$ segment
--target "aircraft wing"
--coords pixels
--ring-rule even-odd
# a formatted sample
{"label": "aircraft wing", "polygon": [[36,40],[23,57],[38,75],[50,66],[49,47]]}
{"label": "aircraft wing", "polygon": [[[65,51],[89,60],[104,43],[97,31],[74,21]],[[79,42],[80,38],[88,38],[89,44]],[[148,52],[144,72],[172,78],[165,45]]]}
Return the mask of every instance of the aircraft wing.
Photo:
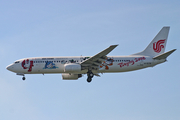
{"label": "aircraft wing", "polygon": [[111,46],[107,48],[101,52],[93,56],[86,60],[81,63],[82,69],[98,69],[99,65],[101,65],[104,60],[106,60],[107,56],[106,58],[106,55],[111,52],[114,48],[118,46],[119,45],[111,45]]}

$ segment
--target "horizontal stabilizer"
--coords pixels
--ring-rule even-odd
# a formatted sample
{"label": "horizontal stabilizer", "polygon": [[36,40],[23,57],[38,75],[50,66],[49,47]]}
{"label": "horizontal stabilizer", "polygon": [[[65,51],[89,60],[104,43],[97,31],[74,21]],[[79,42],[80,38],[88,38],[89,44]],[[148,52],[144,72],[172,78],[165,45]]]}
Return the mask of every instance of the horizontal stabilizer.
{"label": "horizontal stabilizer", "polygon": [[165,59],[177,49],[173,49],[173,50],[167,52],[154,57],[153,58],[153,59],[162,60],[160,59]]}

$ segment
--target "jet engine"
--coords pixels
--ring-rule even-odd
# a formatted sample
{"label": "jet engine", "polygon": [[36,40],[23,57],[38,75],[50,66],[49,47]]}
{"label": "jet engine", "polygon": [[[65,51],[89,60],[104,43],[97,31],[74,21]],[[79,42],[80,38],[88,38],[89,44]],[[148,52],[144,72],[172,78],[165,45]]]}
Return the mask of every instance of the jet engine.
{"label": "jet engine", "polygon": [[73,72],[77,72],[81,71],[81,65],[80,64],[72,63],[68,63],[70,64],[65,64],[64,67],[64,72],[69,72],[69,73]]}
{"label": "jet engine", "polygon": [[62,79],[65,80],[76,80],[81,77],[82,77],[82,74],[75,74],[63,73],[62,75]]}

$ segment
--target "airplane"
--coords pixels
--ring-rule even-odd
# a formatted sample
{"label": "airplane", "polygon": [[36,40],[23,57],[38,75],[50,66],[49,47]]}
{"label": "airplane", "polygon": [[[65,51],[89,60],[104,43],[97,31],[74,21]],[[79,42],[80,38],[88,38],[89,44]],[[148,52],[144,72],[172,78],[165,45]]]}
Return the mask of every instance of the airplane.
{"label": "airplane", "polygon": [[25,74],[42,74],[61,73],[62,75],[62,79],[65,80],[76,80],[81,77],[83,76],[81,75],[87,74],[87,82],[91,82],[93,77],[96,76],[101,76],[98,74],[103,73],[112,73],[125,72],[137,70],[149,67],[153,67],[158,64],[165,62],[167,57],[177,49],[174,49],[167,52],[164,52],[165,50],[166,45],[169,31],[170,27],[165,25],[146,48],[141,52],[126,56],[107,56],[112,50],[118,46],[119,45],[112,45],[104,50],[93,56],[89,57],[90,56],[68,57],[40,57],[26,58],[18,60],[11,64],[6,67],[6,69],[15,73],[19,75],[23,76],[22,79],[25,80]]}

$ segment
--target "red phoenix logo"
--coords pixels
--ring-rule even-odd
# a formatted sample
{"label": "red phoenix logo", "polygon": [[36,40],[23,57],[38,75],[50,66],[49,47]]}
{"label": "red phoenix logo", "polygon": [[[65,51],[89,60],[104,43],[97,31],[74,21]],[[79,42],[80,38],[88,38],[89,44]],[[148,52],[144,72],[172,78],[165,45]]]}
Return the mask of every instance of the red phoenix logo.
{"label": "red phoenix logo", "polygon": [[154,42],[153,45],[153,47],[154,51],[158,53],[161,52],[162,48],[164,48],[164,45],[161,45],[165,43],[165,39],[163,40],[159,40],[158,42]]}

